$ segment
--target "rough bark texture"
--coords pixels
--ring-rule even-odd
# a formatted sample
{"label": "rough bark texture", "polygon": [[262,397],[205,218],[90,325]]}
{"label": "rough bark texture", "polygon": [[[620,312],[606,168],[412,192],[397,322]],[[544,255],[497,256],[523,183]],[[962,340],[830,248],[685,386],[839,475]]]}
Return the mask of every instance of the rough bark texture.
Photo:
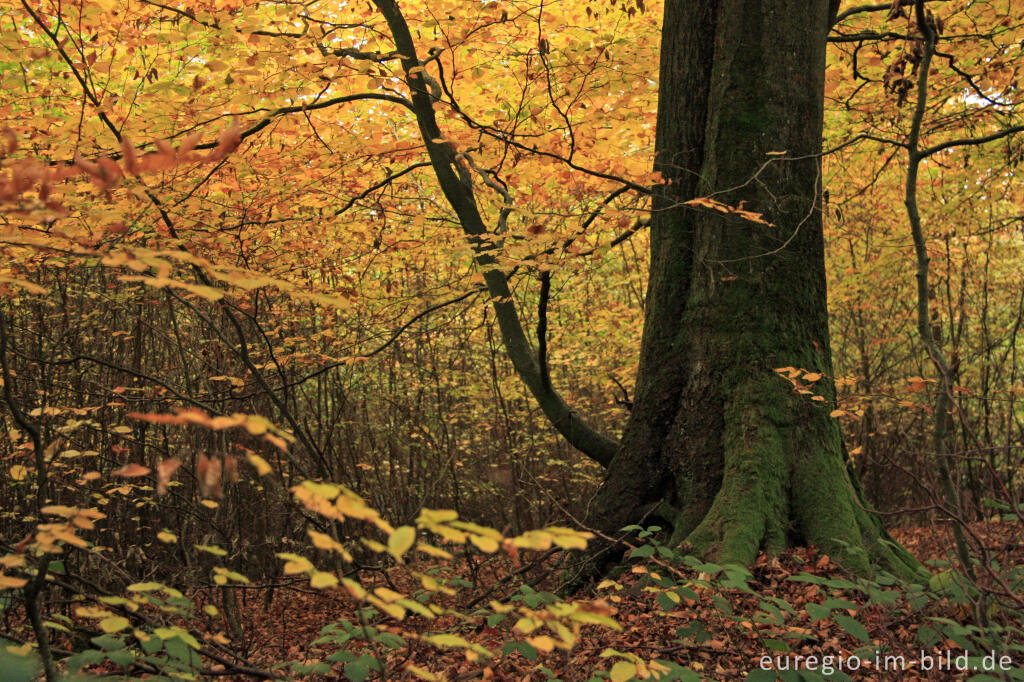
{"label": "rough bark texture", "polygon": [[[835,7],[826,0],[707,0],[700,2],[667,0],[663,33],[656,167],[669,182],[656,201],[651,227],[651,269],[635,403],[619,449],[591,509],[589,524],[614,537],[626,525],[657,516],[671,523],[674,542],[687,542],[698,552],[724,562],[750,563],[761,550],[776,551],[790,544],[813,544],[838,557],[849,569],[866,574],[874,563],[907,576],[920,570],[913,558],[888,542],[876,519],[865,511],[859,490],[848,473],[838,426],[828,414],[834,407],[822,228],[820,166],[826,38]],[[826,375],[814,387],[825,403],[794,392],[772,369],[789,365]],[[763,214],[770,225],[681,204],[698,196]],[[613,550],[599,564],[615,559]]]}

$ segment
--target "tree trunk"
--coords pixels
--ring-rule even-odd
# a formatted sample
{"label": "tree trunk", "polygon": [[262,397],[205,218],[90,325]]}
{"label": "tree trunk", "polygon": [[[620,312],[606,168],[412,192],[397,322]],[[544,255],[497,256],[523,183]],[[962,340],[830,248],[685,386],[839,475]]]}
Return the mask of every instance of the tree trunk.
{"label": "tree trunk", "polygon": [[[621,442],[590,511],[589,524],[614,537],[623,526],[657,517],[672,524],[672,542],[690,544],[694,551],[719,561],[750,564],[759,551],[777,551],[790,544],[812,544],[837,557],[851,570],[867,574],[873,563],[907,576],[920,570],[913,558],[888,542],[877,520],[865,510],[861,495],[848,471],[838,425],[829,413],[836,405],[829,342],[821,209],[821,149],[826,38],[837,2],[798,0],[666,0],[662,43],[656,166],[667,182],[655,203],[651,226],[651,269],[635,403]],[[812,386],[823,402],[800,393],[773,369],[788,366],[823,375]],[[769,226],[735,214],[681,203],[697,197],[709,197],[723,204],[762,214]],[[599,564],[615,560],[613,550]]]}

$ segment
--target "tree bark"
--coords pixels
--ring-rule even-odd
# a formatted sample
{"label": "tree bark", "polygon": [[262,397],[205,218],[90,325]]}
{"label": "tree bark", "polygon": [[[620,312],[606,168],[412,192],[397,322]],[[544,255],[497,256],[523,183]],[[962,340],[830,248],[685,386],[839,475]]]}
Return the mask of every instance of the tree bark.
{"label": "tree bark", "polygon": [[[909,577],[920,567],[906,552],[891,544],[849,474],[838,425],[829,415],[835,404],[829,338],[821,209],[821,148],[826,37],[837,5],[826,0],[708,0],[704,2],[667,1],[664,16],[655,167],[667,181],[655,201],[651,227],[651,266],[635,403],[618,450],[590,510],[589,524],[610,536],[652,514],[672,524],[672,542],[687,543],[698,553],[720,561],[750,564],[760,550],[777,551],[791,544],[815,544],[858,573],[869,573],[873,564]],[[773,369],[788,366],[823,374],[812,386],[823,402],[799,393]],[[769,226],[738,215],[683,204],[699,196],[763,215]],[[596,572],[618,557],[605,551]]]}

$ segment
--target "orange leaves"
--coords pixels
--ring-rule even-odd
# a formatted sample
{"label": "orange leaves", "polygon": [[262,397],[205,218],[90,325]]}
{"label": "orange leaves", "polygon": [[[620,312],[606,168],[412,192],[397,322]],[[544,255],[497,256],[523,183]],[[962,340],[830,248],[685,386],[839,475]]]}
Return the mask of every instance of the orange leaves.
{"label": "orange leaves", "polygon": [[215,457],[208,457],[205,453],[200,453],[197,458],[196,469],[196,475],[199,485],[200,494],[204,497],[221,498],[223,494],[222,484],[225,480],[229,482],[238,482],[239,478],[236,457],[227,454],[221,458]]}
{"label": "orange leaves", "polygon": [[206,160],[209,161],[218,161],[223,159],[238,148],[242,140],[242,128],[238,125],[233,125],[223,131],[218,140],[218,145],[209,155]]}
{"label": "orange leaves", "polygon": [[145,476],[151,472],[149,468],[136,463],[129,463],[124,466],[112,472],[112,475],[122,477],[128,477],[128,478]]}
{"label": "orange leaves", "polygon": [[802,368],[796,368],[788,366],[774,369],[775,373],[784,378],[792,384],[794,392],[805,395],[810,395],[812,400],[819,402],[826,402],[826,397],[819,395],[814,395],[812,389],[814,384],[825,376],[822,372],[812,372]]}
{"label": "orange leaves", "polygon": [[[36,159],[21,159],[10,164],[6,173],[0,176],[0,202],[13,203],[30,191],[35,191],[44,203],[49,198],[54,184],[79,175],[87,175],[100,192],[106,193],[127,176],[138,176],[145,173],[167,170],[185,162],[210,163],[222,161],[241,145],[243,128],[235,123],[222,131],[214,148],[206,155],[195,152],[200,145],[201,136],[197,132],[185,138],[176,149],[168,142],[160,139],[153,143],[158,150],[141,155],[127,135],[120,138],[120,158],[110,157],[87,158],[76,151],[72,165],[61,163],[47,165]],[[0,161],[13,154],[20,148],[17,135],[8,127],[0,131]],[[56,211],[61,208],[59,204],[49,203],[45,207]]]}
{"label": "orange leaves", "polygon": [[196,467],[196,475],[198,480],[200,493],[203,497],[221,498],[222,494],[221,480],[222,468],[222,463],[220,459],[216,458],[209,458],[205,454],[199,453]]}
{"label": "orange leaves", "polygon": [[135,148],[127,136],[123,136],[120,142],[122,157],[127,172],[132,175],[137,175],[142,172],[140,162]]}
{"label": "orange leaves", "polygon": [[683,202],[686,205],[696,207],[709,209],[727,215],[734,215],[749,221],[765,225],[771,225],[771,223],[765,220],[762,214],[744,209],[742,201],[738,207],[731,206],[710,198],[704,197],[700,197]]}
{"label": "orange leaves", "polygon": [[175,471],[180,467],[181,463],[180,459],[176,457],[172,457],[159,463],[156,468],[157,476],[157,494],[161,495],[166,494],[168,488],[168,484]]}
{"label": "orange leaves", "polygon": [[202,410],[191,408],[180,408],[174,413],[157,414],[153,413],[129,413],[129,417],[153,423],[182,425],[193,424],[207,427],[216,430],[237,427],[244,427],[251,435],[260,435],[282,450],[286,450],[288,442],[295,439],[292,435],[278,428],[268,420],[257,415],[249,415],[241,413],[235,413],[229,416],[216,416],[212,417]]}
{"label": "orange leaves", "polygon": [[0,149],[0,160],[14,153],[19,146],[16,134],[8,126],[0,131],[0,138],[3,138],[4,145]]}

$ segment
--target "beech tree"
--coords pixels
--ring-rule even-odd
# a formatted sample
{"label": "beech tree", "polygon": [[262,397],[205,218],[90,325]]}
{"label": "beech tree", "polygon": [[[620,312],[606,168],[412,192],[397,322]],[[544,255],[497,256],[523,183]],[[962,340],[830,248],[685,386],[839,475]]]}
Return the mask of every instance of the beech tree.
{"label": "beech tree", "polygon": [[[668,181],[657,194],[651,225],[651,269],[635,405],[591,515],[591,522],[609,534],[652,511],[671,523],[674,541],[686,541],[697,551],[724,561],[750,563],[761,549],[774,553],[793,543],[812,544],[839,555],[854,570],[867,571],[872,562],[905,574],[913,571],[914,561],[886,540],[848,472],[837,421],[829,415],[834,406],[822,226],[821,152],[826,41],[838,2],[667,2],[663,29],[656,167]],[[705,196],[758,213],[761,217],[693,211],[683,202]],[[815,386],[817,400],[792,389],[799,384]]]}

